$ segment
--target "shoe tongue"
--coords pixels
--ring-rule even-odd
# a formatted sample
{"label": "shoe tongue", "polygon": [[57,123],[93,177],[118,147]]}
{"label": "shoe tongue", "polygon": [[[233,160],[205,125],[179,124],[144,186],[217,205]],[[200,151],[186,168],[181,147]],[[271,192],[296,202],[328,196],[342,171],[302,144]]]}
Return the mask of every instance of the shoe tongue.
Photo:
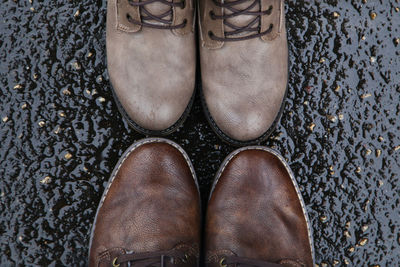
{"label": "shoe tongue", "polygon": [[[256,15],[247,15],[243,14],[241,15],[235,16],[231,18],[226,19],[226,23],[227,22],[234,25],[238,27],[245,27],[255,19],[256,19]],[[250,11],[255,12],[253,11],[259,12],[261,7],[260,6],[260,1],[258,0],[248,0],[236,5],[234,5],[230,8],[240,11],[241,11],[245,9],[254,4],[254,6],[249,10],[247,11]],[[229,36],[226,36],[227,38],[232,37],[241,37],[255,34],[257,32],[252,32],[244,31],[244,32],[237,34]],[[224,8],[224,15],[229,15],[236,12],[231,11],[229,8]],[[236,30],[232,28],[225,24],[224,27],[225,32],[229,32],[234,30]],[[257,22],[249,27],[254,28],[255,28],[260,26],[260,22]],[[238,1],[236,0],[221,0],[226,3]],[[256,2],[255,4],[253,3]]]}
{"label": "shoe tongue", "polygon": [[[145,9],[151,14],[158,17],[168,11],[172,10],[173,9],[169,6],[163,3],[157,1],[150,4],[145,5],[142,7],[140,9],[141,16],[147,17],[151,20],[146,21],[149,23],[159,25],[166,25],[162,23],[149,18],[149,16],[146,12],[142,9]],[[171,14],[162,18],[162,19],[171,21],[172,19],[172,12]],[[168,2],[172,2],[172,0],[167,0]]]}

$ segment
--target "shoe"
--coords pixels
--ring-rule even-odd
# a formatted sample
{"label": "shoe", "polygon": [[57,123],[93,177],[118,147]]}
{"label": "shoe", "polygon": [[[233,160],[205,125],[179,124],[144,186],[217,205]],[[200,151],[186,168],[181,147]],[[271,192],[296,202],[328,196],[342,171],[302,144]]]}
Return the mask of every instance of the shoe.
{"label": "shoe", "polygon": [[90,244],[89,265],[98,267],[109,266],[135,266],[139,267],[154,266],[177,266],[181,267],[198,266],[201,222],[200,196],[192,164],[183,149],[171,141],[158,138],[156,139],[145,139],[134,144],[123,154],[112,174],[109,182],[101,199],[92,230]]}
{"label": "shoe", "polygon": [[185,120],[193,103],[195,83],[196,51],[196,45],[194,33],[194,8],[192,0],[176,0],[172,1],[162,0],[108,0],[107,15],[107,60],[109,77],[113,86],[113,91],[119,110],[135,130],[145,135],[166,135],[177,129]]}
{"label": "shoe", "polygon": [[199,0],[200,52],[202,87],[201,95],[206,115],[214,131],[225,141],[233,145],[240,146],[260,143],[266,139],[274,129],[283,110],[283,103],[286,96],[288,76],[288,51],[283,0],[231,0],[227,1],[215,0]]}
{"label": "shoe", "polygon": [[216,177],[209,199],[206,218],[205,239],[206,267],[242,267],[246,266],[259,267],[285,266],[290,267],[313,267],[314,253],[311,230],[304,203],[300,194],[299,188],[288,165],[280,155],[273,150],[263,147],[246,147],[238,150],[229,155],[222,165]]}

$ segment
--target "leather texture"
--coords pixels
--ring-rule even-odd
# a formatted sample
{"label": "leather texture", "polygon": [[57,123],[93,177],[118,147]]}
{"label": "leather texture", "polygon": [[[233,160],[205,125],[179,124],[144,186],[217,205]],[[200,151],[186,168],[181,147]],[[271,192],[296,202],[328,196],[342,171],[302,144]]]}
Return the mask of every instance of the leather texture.
{"label": "leather texture", "polygon": [[[107,59],[109,76],[116,95],[125,112],[134,123],[144,129],[152,131],[162,131],[172,126],[181,118],[187,107],[194,92],[195,82],[196,52],[193,21],[194,17],[194,8],[192,0],[185,0],[184,8],[180,7],[171,7],[159,2],[146,5],[146,9],[153,14],[163,14],[172,8],[172,17],[164,18],[172,21],[172,25],[178,25],[186,21],[186,27],[177,29],[156,29],[134,24],[129,21],[128,16],[137,21],[144,17],[140,11],[142,7],[132,6],[125,0],[108,0],[107,15]],[[161,24],[157,21],[152,24]],[[170,0],[176,2],[179,0]]]}
{"label": "leather texture", "polygon": [[[267,30],[272,23],[272,30],[266,35],[246,40],[225,42],[212,40],[209,35],[210,30],[215,36],[224,37],[224,31],[231,31],[228,26],[223,24],[221,19],[212,19],[209,13],[211,11],[217,15],[224,14],[226,8],[218,7],[210,0],[202,0],[199,5],[200,31],[200,51],[202,86],[202,91],[209,114],[219,129],[231,139],[243,142],[255,140],[265,134],[278,118],[286,92],[288,76],[288,51],[283,0],[263,0],[252,9],[261,8],[266,11],[272,6],[271,14],[267,15],[262,15],[259,23],[262,31]],[[246,26],[254,16],[240,15],[233,18],[228,18],[229,22],[238,26]],[[244,8],[254,1],[250,0],[234,8]],[[254,33],[240,34],[240,37],[247,36]]]}
{"label": "leather texture", "polygon": [[189,257],[185,259],[176,259],[173,264],[170,263],[164,266],[197,266],[199,255],[201,213],[199,192],[195,181],[194,172],[185,153],[175,144],[170,141],[160,141],[149,139],[138,145],[133,145],[123,157],[122,164],[118,165],[112,175],[111,182],[98,210],[92,234],[89,261],[89,266],[110,266],[114,258],[127,253],[139,253],[169,250],[181,250]]}
{"label": "leather texture", "polygon": [[309,233],[305,211],[302,207],[302,203],[289,173],[283,161],[271,152],[256,148],[247,148],[234,153],[226,160],[217,177],[216,183],[209,200],[206,218],[205,239],[206,266],[217,267],[226,256],[234,256],[271,262],[290,267],[313,267],[313,254],[312,243]]}

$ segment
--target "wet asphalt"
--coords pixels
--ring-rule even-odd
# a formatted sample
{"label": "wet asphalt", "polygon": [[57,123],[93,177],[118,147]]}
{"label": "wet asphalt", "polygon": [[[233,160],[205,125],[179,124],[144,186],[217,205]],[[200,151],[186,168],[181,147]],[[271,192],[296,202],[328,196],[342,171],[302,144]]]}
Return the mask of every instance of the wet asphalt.
{"label": "wet asphalt", "polygon": [[[40,265],[45,266],[86,266],[87,262],[90,228],[104,187],[114,166],[125,149],[136,140],[145,137],[134,132],[122,118],[112,97],[111,87],[106,69],[105,35],[106,1],[72,0],[67,1],[2,0],[0,6],[0,266]],[[317,266],[400,266],[400,34],[400,0],[308,1],[286,1],[290,62],[289,92],[281,122],[265,144],[279,151],[288,161],[302,190],[312,224]],[[236,148],[225,144],[215,135],[207,123],[197,95],[194,107],[186,123],[169,138],[182,145],[192,159],[199,179],[203,201],[206,201],[214,175],[225,156]]]}

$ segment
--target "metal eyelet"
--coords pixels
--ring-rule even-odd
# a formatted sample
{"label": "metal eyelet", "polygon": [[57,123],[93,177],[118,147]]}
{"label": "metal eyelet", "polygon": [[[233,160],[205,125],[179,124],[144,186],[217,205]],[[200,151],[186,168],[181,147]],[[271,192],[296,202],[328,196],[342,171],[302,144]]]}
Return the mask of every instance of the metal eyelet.
{"label": "metal eyelet", "polygon": [[112,266],[114,267],[118,267],[121,265],[116,263],[118,258],[116,257],[115,257],[112,262]]}
{"label": "metal eyelet", "polygon": [[270,5],[267,11],[267,14],[271,14],[273,9],[273,5]]}
{"label": "metal eyelet", "polygon": [[215,20],[215,16],[214,18],[215,14],[213,10],[210,10],[209,15],[212,20]]}
{"label": "metal eyelet", "polygon": [[227,265],[228,264],[224,263],[225,262],[225,258],[222,258],[219,263],[220,267],[227,267]]}
{"label": "metal eyelet", "polygon": [[186,254],[185,254],[183,259],[182,257],[182,262],[185,263],[187,263],[189,258],[189,256],[190,255]]}

